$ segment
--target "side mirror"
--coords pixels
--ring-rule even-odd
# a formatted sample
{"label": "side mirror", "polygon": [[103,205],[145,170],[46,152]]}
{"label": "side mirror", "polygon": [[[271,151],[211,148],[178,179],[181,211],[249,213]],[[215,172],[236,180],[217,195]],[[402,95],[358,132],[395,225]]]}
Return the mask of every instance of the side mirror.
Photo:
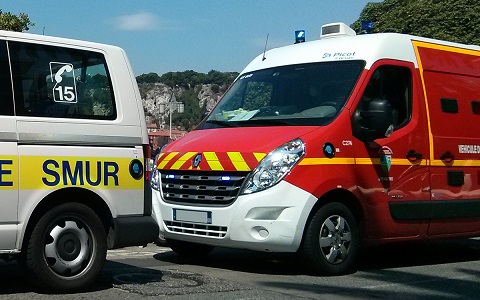
{"label": "side mirror", "polygon": [[357,110],[352,119],[352,123],[354,134],[363,140],[369,141],[390,136],[393,131],[393,116],[392,109],[388,100],[382,99],[372,99],[368,104],[366,110]]}

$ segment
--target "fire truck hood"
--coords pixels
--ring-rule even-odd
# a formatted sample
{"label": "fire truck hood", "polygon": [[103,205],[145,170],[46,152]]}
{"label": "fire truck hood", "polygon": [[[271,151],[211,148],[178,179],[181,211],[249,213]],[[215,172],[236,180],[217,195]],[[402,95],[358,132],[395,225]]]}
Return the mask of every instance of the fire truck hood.
{"label": "fire truck hood", "polygon": [[224,128],[218,129],[196,130],[189,133],[185,136],[164,148],[157,163],[158,169],[182,170],[188,170],[249,171],[254,169],[258,164],[267,154],[285,143],[301,136],[318,128],[319,127],[305,127],[254,127]]}

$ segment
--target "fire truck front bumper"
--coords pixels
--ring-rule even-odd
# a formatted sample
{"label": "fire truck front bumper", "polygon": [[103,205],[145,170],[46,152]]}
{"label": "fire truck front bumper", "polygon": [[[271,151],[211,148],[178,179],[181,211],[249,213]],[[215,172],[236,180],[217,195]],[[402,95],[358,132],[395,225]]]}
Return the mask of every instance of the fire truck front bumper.
{"label": "fire truck front bumper", "polygon": [[161,192],[153,190],[153,206],[154,216],[159,225],[160,233],[160,238],[179,240],[210,245],[254,250],[259,251],[286,252],[294,252],[298,250],[302,239],[303,233],[309,214],[317,200],[313,195],[287,182],[283,181],[273,187],[257,193],[239,196],[231,205],[223,207],[211,206],[180,205],[166,202],[162,199]]}

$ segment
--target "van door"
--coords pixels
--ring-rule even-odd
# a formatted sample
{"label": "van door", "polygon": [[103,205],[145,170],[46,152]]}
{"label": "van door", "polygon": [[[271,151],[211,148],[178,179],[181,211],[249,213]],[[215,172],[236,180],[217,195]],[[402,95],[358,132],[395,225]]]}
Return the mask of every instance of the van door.
{"label": "van door", "polygon": [[424,73],[425,84],[428,92],[429,107],[431,115],[431,125],[433,141],[432,146],[431,178],[432,186],[432,198],[431,219],[429,229],[429,235],[450,234],[476,232],[480,232],[480,167],[478,163],[480,156],[480,137],[476,129],[480,121],[480,78],[456,74],[429,71]]}
{"label": "van door", "polygon": [[11,250],[15,248],[18,220],[17,216],[18,198],[18,166],[16,125],[14,114],[12,88],[9,63],[8,59],[6,42],[0,39],[0,204],[0,250]]}
{"label": "van door", "polygon": [[432,197],[430,215],[429,235],[476,234],[480,233],[480,135],[477,129],[480,121],[480,51],[464,49],[443,45],[414,41],[422,77],[428,109],[432,140],[430,144],[431,176],[431,189]]}
{"label": "van door", "polygon": [[[352,120],[354,139],[358,188],[366,206],[365,231],[367,239],[380,239],[402,237],[414,237],[425,231],[428,223],[424,210],[430,199],[428,168],[427,164],[428,154],[428,134],[426,118],[423,113],[424,106],[422,94],[412,75],[416,73],[413,64],[389,61],[383,61],[372,66],[367,76],[367,82],[363,88],[362,96],[353,113]],[[369,105],[380,99],[387,100],[391,108],[394,128],[390,136],[370,141],[358,133],[358,129],[364,127],[360,116],[369,110]]]}

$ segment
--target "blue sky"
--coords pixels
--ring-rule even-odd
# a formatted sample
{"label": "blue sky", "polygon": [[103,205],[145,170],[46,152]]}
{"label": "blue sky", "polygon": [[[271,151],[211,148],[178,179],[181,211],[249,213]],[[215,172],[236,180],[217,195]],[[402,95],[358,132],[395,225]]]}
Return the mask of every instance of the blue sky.
{"label": "blue sky", "polygon": [[368,2],[382,2],[378,0],[202,0],[138,0],[134,1],[88,0],[78,1],[64,0],[0,0],[0,10],[14,14],[26,13],[35,25],[27,32],[93,41],[116,45],[125,49],[136,75],[152,72],[163,74],[167,72],[191,70],[206,73],[211,70],[240,72],[248,62],[263,51],[267,35],[269,35],[267,49],[293,43],[295,30],[306,29],[306,40],[318,39],[322,24],[339,21],[350,24],[357,20],[361,11]]}

